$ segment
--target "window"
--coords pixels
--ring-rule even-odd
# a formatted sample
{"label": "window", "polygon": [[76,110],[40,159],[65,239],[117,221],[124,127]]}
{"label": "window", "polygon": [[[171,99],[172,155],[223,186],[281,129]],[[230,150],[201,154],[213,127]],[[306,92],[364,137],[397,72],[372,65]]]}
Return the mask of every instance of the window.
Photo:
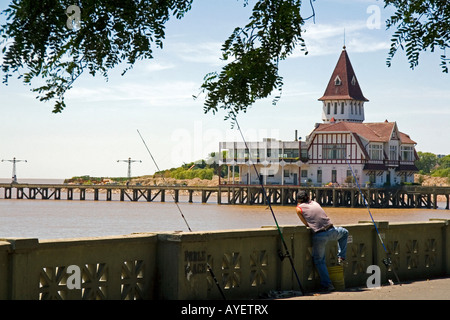
{"label": "window", "polygon": [[323,159],[328,159],[326,160],[335,159],[344,159],[345,157],[345,145],[341,144],[327,144],[323,146],[322,155]]}
{"label": "window", "polygon": [[330,114],[330,103],[327,103],[327,114]]}
{"label": "window", "polygon": [[317,183],[322,183],[322,170],[317,170]]}
{"label": "window", "polygon": [[356,79],[354,75],[351,81],[351,84],[354,85],[356,85]]}
{"label": "window", "polygon": [[288,158],[298,158],[299,156],[299,150],[297,149],[286,149],[284,150],[285,154],[285,157]]}
{"label": "window", "polygon": [[301,177],[303,178],[307,178],[308,176],[308,170],[301,170]]}
{"label": "window", "polygon": [[334,81],[336,86],[340,86],[342,83],[342,82],[339,76],[336,76],[335,80]]}
{"label": "window", "polygon": [[289,163],[289,160],[294,161],[300,160],[299,159],[299,149],[284,149],[283,153],[282,154],[280,149],[280,158],[287,160]]}
{"label": "window", "polygon": [[250,149],[250,156],[249,154],[250,159],[254,160],[258,160],[260,156],[259,151],[259,149]]}
{"label": "window", "polygon": [[248,159],[249,155],[249,153],[248,149],[237,149],[236,152],[236,158],[239,159]]}
{"label": "window", "polygon": [[337,102],[335,102],[334,105],[334,114],[337,114]]}
{"label": "window", "polygon": [[336,170],[332,170],[331,175],[331,181],[332,183],[336,183],[337,181],[337,172]]}
{"label": "window", "polygon": [[383,160],[383,148],[382,144],[370,144],[369,147],[369,155],[371,160]]}
{"label": "window", "polygon": [[344,104],[345,106],[344,102],[341,102],[341,114],[344,114]]}
{"label": "window", "polygon": [[397,153],[397,146],[390,146],[390,158],[388,159],[393,160],[398,160]]}
{"label": "window", "polygon": [[304,160],[308,159],[308,150],[306,149],[301,149],[301,158]]}
{"label": "window", "polygon": [[290,175],[290,171],[288,170],[284,170],[284,176],[283,174],[284,178],[288,178]]}
{"label": "window", "polygon": [[406,161],[414,161],[414,148],[411,146],[401,146],[401,160]]}
{"label": "window", "polygon": [[353,102],[351,102],[351,114],[353,114]]}

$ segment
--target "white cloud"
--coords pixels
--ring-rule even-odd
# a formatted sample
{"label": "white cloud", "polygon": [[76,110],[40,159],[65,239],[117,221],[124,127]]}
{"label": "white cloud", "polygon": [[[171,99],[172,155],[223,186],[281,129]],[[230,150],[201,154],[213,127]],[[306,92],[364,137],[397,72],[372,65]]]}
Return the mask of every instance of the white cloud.
{"label": "white cloud", "polygon": [[[343,46],[344,42],[344,29],[345,31],[345,44],[353,52],[372,52],[382,50],[389,48],[389,43],[376,37],[377,30],[371,32],[367,32],[372,30],[367,29],[366,21],[356,21],[349,23],[333,24],[312,24],[308,25],[302,35],[305,41],[309,56],[335,55],[337,47]],[[297,50],[291,56],[295,58],[304,56],[304,51]]]}
{"label": "white cloud", "polygon": [[145,70],[149,72],[154,72],[166,70],[175,68],[175,64],[171,63],[162,63],[152,60],[145,66]]}
{"label": "white cloud", "polygon": [[176,52],[177,56],[181,59],[188,62],[195,63],[203,63],[215,66],[219,66],[224,64],[224,61],[220,59],[222,56],[221,47],[223,43],[219,42],[206,42],[194,43],[196,42],[188,43],[180,42],[174,45],[177,47],[170,50]]}
{"label": "white cloud", "polygon": [[68,93],[67,98],[76,101],[93,103],[100,102],[107,102],[130,101],[160,106],[175,105],[180,105],[192,104],[193,101],[192,94],[198,92],[199,88],[199,84],[192,81],[177,81],[167,82],[157,83],[145,83],[127,82],[120,85],[115,85],[107,87],[98,88],[80,87],[75,87]]}

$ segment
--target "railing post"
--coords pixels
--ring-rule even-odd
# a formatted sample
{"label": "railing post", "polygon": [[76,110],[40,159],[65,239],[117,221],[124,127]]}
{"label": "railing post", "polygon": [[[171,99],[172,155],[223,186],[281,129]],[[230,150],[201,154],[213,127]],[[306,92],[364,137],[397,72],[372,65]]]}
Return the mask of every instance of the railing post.
{"label": "railing post", "polygon": [[36,257],[36,251],[39,241],[35,238],[30,238],[28,239],[10,239],[6,240],[11,244],[10,264],[9,281],[10,285],[8,298],[14,300],[39,300],[39,273],[29,271],[34,270],[37,268],[38,259]]}

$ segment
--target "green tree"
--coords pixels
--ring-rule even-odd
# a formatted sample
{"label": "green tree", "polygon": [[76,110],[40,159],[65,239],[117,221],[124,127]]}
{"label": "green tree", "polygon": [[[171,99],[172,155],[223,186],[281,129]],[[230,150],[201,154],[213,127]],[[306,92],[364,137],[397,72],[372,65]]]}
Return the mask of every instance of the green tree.
{"label": "green tree", "polygon": [[441,168],[444,169],[450,168],[450,155],[447,155],[443,157],[438,159],[438,163]]}
{"label": "green tree", "polygon": [[305,21],[300,14],[301,1],[289,0],[268,0],[256,2],[249,23],[243,28],[238,27],[225,42],[222,48],[224,61],[233,60],[226,65],[220,73],[212,72],[205,77],[201,92],[206,93],[204,111],[215,113],[220,108],[225,110],[229,113],[225,118],[233,118],[240,112],[246,112],[247,108],[259,99],[268,97],[274,90],[279,92],[273,100],[274,105],[280,98],[284,79],[278,74],[279,66],[279,61],[284,59],[293,52],[294,48],[298,45],[307,53],[304,41],[301,36],[302,32],[301,28]]}
{"label": "green tree", "polygon": [[419,158],[415,163],[421,174],[430,174],[431,172],[437,164],[438,163],[438,159],[436,155],[432,153],[428,152],[420,152],[419,150],[418,154]]}
{"label": "green tree", "polygon": [[392,59],[400,47],[405,53],[412,69],[418,65],[421,51],[429,50],[433,53],[437,48],[442,52],[441,57],[441,66],[443,72],[448,73],[448,64],[450,60],[446,55],[446,51],[450,46],[450,2],[447,0],[385,0],[385,6],[393,6],[396,11],[387,21],[387,28],[397,28],[391,40],[391,46],[387,61],[388,66],[392,64]]}
{"label": "green tree", "polygon": [[447,155],[437,160],[438,164],[438,165],[435,169],[431,171],[431,175],[437,177],[447,177],[449,180],[450,183],[450,155]]}
{"label": "green tree", "polygon": [[[81,74],[87,72],[94,76],[99,73],[108,79],[108,71],[125,62],[130,66],[124,70],[123,74],[139,60],[153,58],[153,48],[162,48],[165,35],[165,23],[172,17],[179,19],[191,8],[192,0],[145,0],[139,1],[129,0],[12,0],[8,8],[2,12],[7,18],[7,22],[1,26],[0,33],[4,40],[2,69],[4,84],[15,72],[28,85],[33,80],[44,80],[44,84],[32,89],[41,101],[54,101],[54,113],[61,112],[65,107],[64,96]],[[72,20],[74,12],[65,12],[72,5],[77,5],[83,14],[79,21]],[[70,25],[70,21],[80,23],[80,29],[74,24]],[[23,68],[26,73],[21,74]]]}
{"label": "green tree", "polygon": [[[0,27],[0,33],[3,39],[3,61],[1,67],[3,74],[3,82],[7,84],[10,77],[16,75],[27,84],[33,84],[32,90],[41,101],[54,103],[53,113],[59,113],[67,106],[63,97],[85,71],[93,76],[99,73],[107,79],[109,71],[122,63],[127,63],[128,67],[123,70],[123,75],[139,60],[153,58],[153,49],[162,49],[165,36],[165,23],[172,18],[181,19],[191,8],[193,0],[11,0],[9,7],[2,12],[6,17],[6,23]],[[240,112],[244,112],[257,100],[269,97],[273,92],[277,92],[273,100],[274,105],[280,98],[284,79],[279,73],[279,63],[292,53],[297,46],[307,54],[301,28],[307,18],[300,16],[302,0],[256,0],[248,23],[243,27],[237,27],[222,47],[223,59],[228,62],[220,72],[212,72],[205,76],[201,89],[205,97],[204,111],[214,113],[221,109],[228,113],[226,117],[232,119]],[[406,54],[413,69],[418,64],[420,50],[433,50],[437,48],[443,50],[441,62],[444,72],[448,72],[445,50],[450,43],[450,2],[446,0],[385,0],[385,5],[394,7],[397,11],[388,21],[388,28],[398,28],[394,33],[388,60],[388,66],[398,49],[406,47]],[[72,4],[81,9],[82,19],[74,19],[75,11],[66,11]],[[244,6],[248,6],[248,0],[242,0]],[[314,0],[310,0],[311,7]]]}

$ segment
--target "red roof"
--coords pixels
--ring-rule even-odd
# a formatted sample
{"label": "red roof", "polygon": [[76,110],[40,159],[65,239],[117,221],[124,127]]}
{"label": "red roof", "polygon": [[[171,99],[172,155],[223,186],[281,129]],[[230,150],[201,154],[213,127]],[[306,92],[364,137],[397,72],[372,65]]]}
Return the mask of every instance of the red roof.
{"label": "red roof", "polygon": [[[393,130],[397,130],[395,122],[389,122],[369,123],[365,123],[347,122],[343,121],[336,123],[326,123],[320,124],[314,129],[313,133],[338,132],[350,132],[355,133],[368,141],[373,142],[386,142],[390,140]],[[398,131],[398,135],[402,144],[417,144],[408,135]]]}
{"label": "red roof", "polygon": [[321,101],[326,100],[342,100],[342,99],[346,100],[369,101],[364,96],[362,92],[347,53],[344,47],[324,94],[319,100]]}

